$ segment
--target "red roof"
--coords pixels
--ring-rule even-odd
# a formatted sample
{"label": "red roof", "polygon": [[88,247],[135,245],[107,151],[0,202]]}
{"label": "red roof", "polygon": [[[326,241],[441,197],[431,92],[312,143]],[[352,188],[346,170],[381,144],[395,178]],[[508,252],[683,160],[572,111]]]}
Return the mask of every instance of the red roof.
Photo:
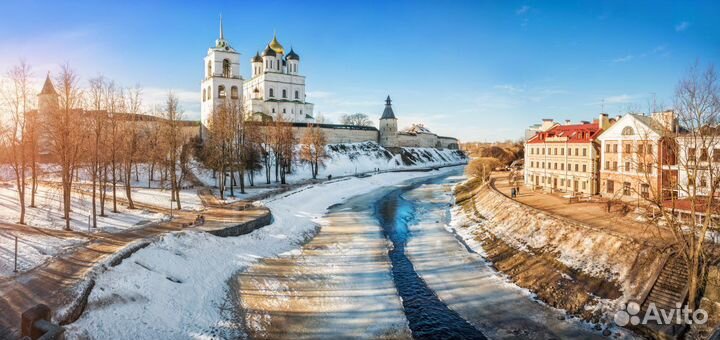
{"label": "red roof", "polygon": [[[592,123],[565,125],[557,125],[547,131],[538,133],[527,141],[531,144],[536,143],[556,142],[579,143],[588,143],[594,140],[602,131],[596,121]],[[547,141],[548,138],[553,138],[558,137],[558,140]]]}

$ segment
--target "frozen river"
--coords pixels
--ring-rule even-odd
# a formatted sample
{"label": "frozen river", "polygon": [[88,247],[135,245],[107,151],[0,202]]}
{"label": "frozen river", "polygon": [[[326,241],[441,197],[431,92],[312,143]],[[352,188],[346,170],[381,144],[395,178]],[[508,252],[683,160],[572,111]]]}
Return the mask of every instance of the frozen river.
{"label": "frozen river", "polygon": [[321,222],[321,229],[301,250],[272,259],[263,260],[239,274],[236,280],[242,315],[247,333],[252,338],[316,339],[321,338],[432,338],[455,339],[512,338],[601,338],[600,334],[577,321],[564,321],[562,313],[532,300],[527,292],[508,282],[485,262],[482,257],[464,245],[449,228],[453,184],[461,180],[459,172],[406,182],[402,185],[381,188],[331,207]]}

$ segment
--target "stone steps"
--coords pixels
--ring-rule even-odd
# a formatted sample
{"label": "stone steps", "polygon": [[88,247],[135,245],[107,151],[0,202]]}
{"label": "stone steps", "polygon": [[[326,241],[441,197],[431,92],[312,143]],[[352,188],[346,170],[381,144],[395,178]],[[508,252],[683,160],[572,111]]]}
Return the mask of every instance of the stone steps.
{"label": "stone steps", "polygon": [[685,260],[681,255],[673,255],[665,265],[662,271],[642,305],[641,310],[647,311],[652,302],[659,309],[664,309],[668,310],[677,308],[677,303],[683,304],[687,293],[687,276]]}

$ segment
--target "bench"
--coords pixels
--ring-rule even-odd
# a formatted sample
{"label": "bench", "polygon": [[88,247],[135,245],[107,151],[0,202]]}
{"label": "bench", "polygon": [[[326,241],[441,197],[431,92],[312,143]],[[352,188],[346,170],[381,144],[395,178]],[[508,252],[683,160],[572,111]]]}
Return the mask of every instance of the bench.
{"label": "bench", "polygon": [[578,202],[579,197],[575,195],[563,195],[562,198],[564,198],[568,200],[568,204],[572,204],[574,202]]}

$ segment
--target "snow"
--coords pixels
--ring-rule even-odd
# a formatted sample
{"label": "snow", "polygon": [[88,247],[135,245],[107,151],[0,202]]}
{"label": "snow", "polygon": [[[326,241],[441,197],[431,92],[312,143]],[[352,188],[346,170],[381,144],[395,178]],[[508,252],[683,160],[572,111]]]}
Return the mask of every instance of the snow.
{"label": "snow", "polygon": [[[162,208],[170,208],[171,199],[171,190],[167,189],[132,188],[132,197],[135,202],[141,203]],[[180,202],[183,210],[194,210],[196,211],[204,209],[202,203],[197,193],[196,189],[185,189],[180,191]],[[118,191],[120,197],[126,198],[124,187]],[[173,208],[175,207],[175,203],[173,201]]]}
{"label": "snow", "polygon": [[[457,150],[426,148],[401,148],[399,154],[394,155],[385,148],[374,142],[361,142],[357,143],[330,144],[325,147],[327,156],[319,170],[318,178],[325,178],[329,175],[339,177],[364,173],[372,173],[378,170],[382,172],[406,169],[435,167],[467,163],[467,158]],[[293,167],[293,173],[287,175],[287,182],[292,183],[298,183],[312,178],[310,165],[297,160]],[[198,161],[192,161],[190,165],[191,171],[207,186],[216,186],[216,180],[212,176],[212,171],[203,167]],[[264,168],[256,172],[255,181],[258,186],[264,186],[265,172]],[[299,153],[301,147],[298,145],[295,153]],[[274,167],[271,175],[274,182]]]}
{"label": "snow", "polygon": [[[40,185],[36,194],[36,208],[26,207],[26,224],[31,226],[59,230],[64,228],[66,222],[63,218],[62,199],[62,189],[58,187],[52,187]],[[160,220],[166,217],[162,214],[155,213],[140,209],[131,210],[119,205],[118,209],[120,213],[110,213],[111,206],[106,203],[106,217],[97,216],[98,228],[91,231],[116,232],[138,227],[147,223]],[[88,217],[91,216],[92,206],[91,196],[74,192],[71,199],[70,227],[73,231],[88,231]],[[19,219],[19,204],[17,191],[13,185],[1,185],[0,190],[0,221],[16,223]],[[26,204],[29,205],[30,199],[29,188],[26,193]]]}
{"label": "snow", "polygon": [[228,291],[226,283],[232,274],[263,258],[273,257],[299,249],[301,243],[314,233],[317,225],[329,206],[354,196],[372,191],[380,187],[396,185],[408,179],[437,174],[438,172],[412,172],[408,173],[386,173],[364,178],[350,178],[306,186],[259,203],[271,208],[274,219],[273,223],[249,234],[237,237],[220,238],[202,232],[190,231],[169,234],[98,276],[85,313],[77,322],[67,326],[67,339],[92,338],[170,338],[177,339],[227,337],[237,338],[241,333],[238,324],[228,312]]}
{"label": "snow", "polygon": [[51,235],[17,232],[13,233],[7,232],[0,232],[0,277],[5,277],[14,275],[15,247],[15,235],[18,239],[18,272],[24,272],[33,268],[43,263],[59,253],[85,242],[86,239],[79,237],[75,238],[57,237]]}

